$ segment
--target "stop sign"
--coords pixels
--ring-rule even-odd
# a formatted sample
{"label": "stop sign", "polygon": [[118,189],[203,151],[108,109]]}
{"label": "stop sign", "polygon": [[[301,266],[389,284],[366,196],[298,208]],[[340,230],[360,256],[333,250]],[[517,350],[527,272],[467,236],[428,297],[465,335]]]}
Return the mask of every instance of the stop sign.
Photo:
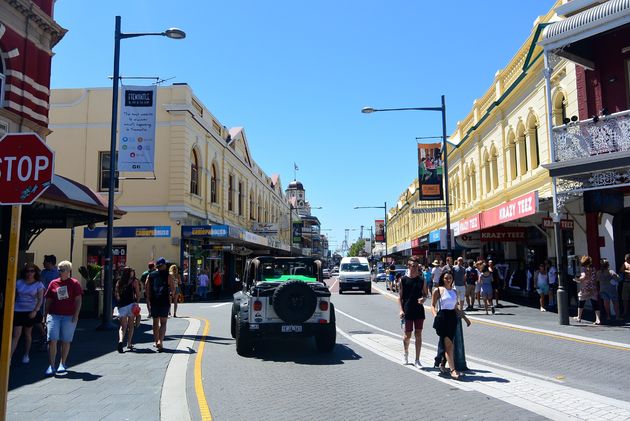
{"label": "stop sign", "polygon": [[17,205],[30,204],[38,198],[52,183],[54,168],[54,153],[36,133],[11,133],[3,136],[0,140],[0,204],[7,205]]}

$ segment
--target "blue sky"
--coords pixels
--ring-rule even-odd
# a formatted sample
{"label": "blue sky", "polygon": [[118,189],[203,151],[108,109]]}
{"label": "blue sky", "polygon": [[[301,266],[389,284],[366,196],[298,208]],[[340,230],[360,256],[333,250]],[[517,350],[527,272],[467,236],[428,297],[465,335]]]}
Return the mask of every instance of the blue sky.
{"label": "blue sky", "polygon": [[[186,82],[223,125],[245,127],[253,157],[268,175],[279,173],[285,188],[293,178],[293,162],[299,166],[298,179],[304,183],[308,201],[324,209],[314,211],[331,239],[331,249],[341,245],[346,228],[368,227],[383,216],[383,209],[352,210],[354,206],[391,206],[417,175],[415,137],[441,135],[441,118],[438,112],[400,112],[360,114],[362,106],[384,108],[440,106],[440,95],[446,95],[448,133],[470,112],[473,101],[483,95],[492,82],[495,72],[505,66],[527,37],[537,16],[545,14],[553,5],[553,0],[418,1],[414,0],[321,0],[308,2],[296,0],[165,1],[159,0],[112,0],[105,1],[57,0],[54,18],[69,31],[54,49],[51,88],[112,86],[108,78],[112,73],[114,16],[122,15],[122,32],[159,32],[169,27],[181,27],[188,35],[182,42],[154,36],[122,40],[121,75],[175,77],[167,83]],[[358,237],[359,230],[350,232],[350,244]]]}

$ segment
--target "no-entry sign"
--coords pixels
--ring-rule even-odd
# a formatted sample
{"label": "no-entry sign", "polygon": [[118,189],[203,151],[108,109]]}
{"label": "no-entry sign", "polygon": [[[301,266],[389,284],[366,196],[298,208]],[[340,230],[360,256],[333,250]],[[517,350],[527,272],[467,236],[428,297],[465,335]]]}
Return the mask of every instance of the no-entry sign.
{"label": "no-entry sign", "polygon": [[21,205],[30,204],[34,201],[49,187],[52,182],[54,170],[54,153],[36,133],[11,133],[3,136],[0,140],[0,205]]}

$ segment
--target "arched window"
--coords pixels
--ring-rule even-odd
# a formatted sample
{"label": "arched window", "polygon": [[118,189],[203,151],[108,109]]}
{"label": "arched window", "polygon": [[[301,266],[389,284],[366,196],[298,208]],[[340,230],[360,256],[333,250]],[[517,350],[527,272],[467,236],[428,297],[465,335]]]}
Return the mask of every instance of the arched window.
{"label": "arched window", "polygon": [[488,194],[492,191],[491,184],[491,177],[490,170],[491,172],[490,163],[490,157],[487,151],[485,151],[484,154],[483,162],[484,184],[484,192]]}
{"label": "arched window", "polygon": [[255,220],[255,206],[253,192],[250,192],[249,199],[249,212],[250,218],[251,220]]}
{"label": "arched window", "polygon": [[258,222],[262,222],[263,211],[262,208],[262,201],[260,196],[258,196],[257,209],[257,220]]}
{"label": "arched window", "polygon": [[539,152],[538,121],[535,115],[531,114],[528,121],[527,139],[529,144],[529,150],[530,154],[529,159],[531,163],[531,168],[535,169],[539,166],[540,162]]}
{"label": "arched window", "polygon": [[508,167],[509,177],[510,181],[514,181],[517,176],[517,147],[514,132],[510,130],[508,134],[507,152],[508,160]]}
{"label": "arched window", "polygon": [[191,156],[191,174],[190,189],[190,193],[197,195],[199,195],[199,173],[198,158],[196,150],[193,149]]}
{"label": "arched window", "polygon": [[552,112],[553,116],[554,126],[559,126],[564,124],[564,120],[567,118],[566,101],[564,94],[562,92],[558,92],[555,97],[553,101],[553,105]]}
{"label": "arched window", "polygon": [[229,212],[234,210],[233,202],[234,196],[233,198],[234,192],[234,176],[230,174],[229,176],[228,189],[228,208]]}
{"label": "arched window", "polygon": [[518,175],[524,175],[528,171],[527,146],[525,131],[524,125],[520,122],[517,128],[516,140],[517,150],[517,157]]}
{"label": "arched window", "polygon": [[496,190],[499,186],[498,167],[498,155],[496,149],[493,144],[491,149],[490,156],[490,162],[492,177],[492,191]]}
{"label": "arched window", "polygon": [[239,216],[243,216],[244,214],[244,198],[243,183],[239,181],[238,186],[238,212]]}
{"label": "arched window", "polygon": [[211,173],[211,198],[210,196],[211,203],[217,203],[217,173],[215,165],[213,163]]}
{"label": "arched window", "polygon": [[475,201],[477,198],[477,189],[476,172],[474,164],[471,164],[471,177],[470,175],[471,185],[472,201]]}

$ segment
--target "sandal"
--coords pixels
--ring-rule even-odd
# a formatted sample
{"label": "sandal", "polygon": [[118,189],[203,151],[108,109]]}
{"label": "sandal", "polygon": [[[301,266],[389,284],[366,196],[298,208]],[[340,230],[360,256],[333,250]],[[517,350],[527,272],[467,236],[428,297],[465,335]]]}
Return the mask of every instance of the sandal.
{"label": "sandal", "polygon": [[449,373],[449,371],[450,370],[446,369],[445,365],[441,365],[439,366],[440,372],[444,374]]}
{"label": "sandal", "polygon": [[136,348],[132,345],[134,344],[129,344],[128,346],[127,344],[127,349],[130,351],[132,351]]}
{"label": "sandal", "polygon": [[456,380],[460,380],[461,376],[458,372],[457,374],[455,369],[451,369],[450,371],[450,375],[452,379]]}
{"label": "sandal", "polygon": [[581,322],[581,319],[576,317],[574,317],[573,320],[577,322]]}

